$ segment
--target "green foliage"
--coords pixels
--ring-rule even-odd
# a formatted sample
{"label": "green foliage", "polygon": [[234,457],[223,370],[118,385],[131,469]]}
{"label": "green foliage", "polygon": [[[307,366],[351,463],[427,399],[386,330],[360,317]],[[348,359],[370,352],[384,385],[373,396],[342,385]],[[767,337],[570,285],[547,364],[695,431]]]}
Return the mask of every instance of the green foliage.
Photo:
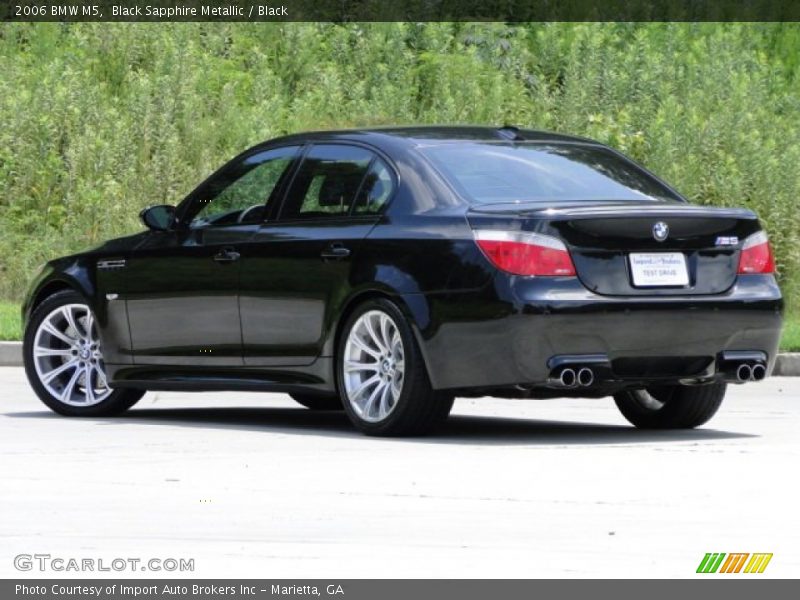
{"label": "green foliage", "polygon": [[698,204],[749,206],[759,213],[776,247],[783,288],[791,298],[800,294],[800,216],[794,205],[800,196],[800,28],[797,24],[681,23],[557,23],[508,25],[499,23],[243,24],[48,24],[0,23],[0,297],[19,298],[38,263],[141,228],[136,217],[141,206],[177,202],[216,167],[251,144],[287,132],[362,125],[426,123],[513,124],[589,136],[608,143],[640,161]]}
{"label": "green foliage", "polygon": [[0,341],[15,341],[21,339],[21,317],[20,306],[16,304],[8,302],[0,302]]}
{"label": "green foliage", "polygon": [[780,347],[780,349],[785,352],[800,352],[800,316],[794,314],[790,314],[785,318]]}

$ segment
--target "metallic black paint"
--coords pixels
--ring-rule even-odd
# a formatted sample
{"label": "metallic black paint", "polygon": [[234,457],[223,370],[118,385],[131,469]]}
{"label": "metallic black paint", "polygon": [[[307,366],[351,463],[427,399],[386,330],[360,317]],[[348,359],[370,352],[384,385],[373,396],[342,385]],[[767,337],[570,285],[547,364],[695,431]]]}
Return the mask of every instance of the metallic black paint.
{"label": "metallic black paint", "polygon": [[[265,223],[190,230],[180,220],[200,191],[192,192],[178,208],[178,227],[171,231],[149,231],[105,243],[96,249],[51,261],[34,279],[22,311],[26,322],[34,306],[50,293],[66,287],[79,291],[97,314],[111,385],[152,389],[334,391],[333,358],[340,326],[359,301],[378,295],[393,298],[413,326],[434,388],[503,395],[601,395],[654,380],[675,382],[723,375],[718,370],[723,351],[763,352],[771,371],[780,337],[782,298],[772,275],[734,275],[742,239],[761,228],[751,211],[697,207],[678,202],[641,206],[629,202],[549,207],[538,205],[469,206],[414,148],[420,140],[507,139],[497,130],[485,128],[420,128],[414,129],[308,133],[271,141],[245,153],[276,147],[330,141],[367,146],[396,169],[397,190],[381,216],[289,222],[274,220],[276,199],[267,207]],[[579,277],[520,277],[498,272],[483,255],[473,240],[472,227],[535,231],[561,237],[569,246]],[[660,249],[649,230],[657,219],[668,223],[672,242],[689,256],[690,286],[653,290],[633,288],[626,274],[626,251]],[[553,390],[548,380],[554,362],[564,355],[598,355],[611,366],[608,380],[587,391]],[[566,136],[520,131],[521,136],[553,143],[595,143]],[[738,235],[737,246],[710,248],[712,237]],[[98,268],[99,261],[125,261],[122,268]],[[680,372],[681,364],[705,365],[694,373]],[[232,253],[238,260],[217,260]]]}

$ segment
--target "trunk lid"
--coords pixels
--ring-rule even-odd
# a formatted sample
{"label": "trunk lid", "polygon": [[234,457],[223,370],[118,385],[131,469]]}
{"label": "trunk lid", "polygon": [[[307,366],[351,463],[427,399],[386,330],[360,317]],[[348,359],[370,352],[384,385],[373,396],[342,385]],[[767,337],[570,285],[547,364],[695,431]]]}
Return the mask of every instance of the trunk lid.
{"label": "trunk lid", "polygon": [[504,204],[475,206],[468,212],[468,219],[473,229],[499,229],[534,232],[559,237],[567,246],[579,278],[586,287],[596,293],[610,296],[681,295],[721,294],[728,290],[736,280],[739,252],[745,239],[761,229],[756,215],[750,210],[697,206],[680,203],[645,202],[593,203],[562,204],[557,207],[535,204]]}

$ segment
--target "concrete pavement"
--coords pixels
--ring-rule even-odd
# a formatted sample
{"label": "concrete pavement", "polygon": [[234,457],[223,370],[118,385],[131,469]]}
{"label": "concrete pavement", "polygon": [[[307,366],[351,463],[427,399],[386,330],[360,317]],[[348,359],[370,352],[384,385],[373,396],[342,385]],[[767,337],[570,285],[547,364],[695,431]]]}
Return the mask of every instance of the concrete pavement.
{"label": "concrete pavement", "polygon": [[[775,557],[762,577],[800,576],[800,521],[796,466],[800,460],[800,379],[773,378],[759,384],[732,386],[720,413],[705,428],[686,432],[640,432],[628,426],[609,399],[533,401],[459,400],[447,428],[437,437],[409,440],[370,439],[353,432],[343,413],[312,413],[279,394],[149,394],[126,416],[114,419],[69,419],[53,415],[34,397],[20,368],[0,368],[0,454],[2,458],[2,493],[0,497],[0,577],[24,576],[12,566],[15,555],[41,553],[64,558],[194,558],[194,577],[692,577],[705,552],[773,552]],[[30,576],[94,576],[98,573],[31,572]]]}

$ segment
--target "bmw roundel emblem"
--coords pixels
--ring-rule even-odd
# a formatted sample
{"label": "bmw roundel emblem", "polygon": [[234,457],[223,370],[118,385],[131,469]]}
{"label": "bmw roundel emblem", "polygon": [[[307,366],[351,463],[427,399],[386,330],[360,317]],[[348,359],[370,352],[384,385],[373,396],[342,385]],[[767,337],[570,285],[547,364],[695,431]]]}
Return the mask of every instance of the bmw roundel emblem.
{"label": "bmw roundel emblem", "polygon": [[667,224],[663,222],[659,221],[653,225],[652,230],[653,236],[656,241],[662,242],[666,240],[669,234],[669,228]]}

